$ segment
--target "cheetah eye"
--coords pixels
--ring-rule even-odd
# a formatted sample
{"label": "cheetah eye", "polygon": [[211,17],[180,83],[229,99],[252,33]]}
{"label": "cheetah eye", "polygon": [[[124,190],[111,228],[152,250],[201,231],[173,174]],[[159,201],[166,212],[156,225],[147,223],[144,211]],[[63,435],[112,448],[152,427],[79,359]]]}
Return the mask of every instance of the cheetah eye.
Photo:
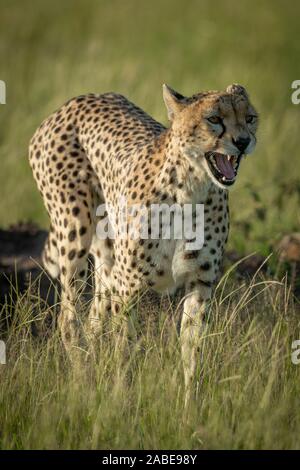
{"label": "cheetah eye", "polygon": [[251,123],[254,121],[255,117],[254,115],[247,115],[246,118],[246,123],[250,124]]}
{"label": "cheetah eye", "polygon": [[222,119],[218,116],[212,116],[206,119],[208,120],[208,121],[213,124],[220,124],[222,123]]}

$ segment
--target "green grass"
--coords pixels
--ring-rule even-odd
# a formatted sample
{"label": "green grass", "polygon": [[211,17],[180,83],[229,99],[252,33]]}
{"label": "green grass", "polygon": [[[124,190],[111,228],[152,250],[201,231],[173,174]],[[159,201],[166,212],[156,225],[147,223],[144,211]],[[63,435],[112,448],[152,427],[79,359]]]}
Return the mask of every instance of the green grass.
{"label": "green grass", "polygon": [[14,321],[8,330],[7,341],[8,365],[1,366],[0,415],[1,428],[0,448],[5,449],[187,449],[286,449],[300,448],[300,417],[298,394],[300,368],[291,363],[291,343],[300,334],[297,313],[286,284],[266,281],[258,276],[249,283],[232,284],[231,276],[226,275],[217,288],[213,306],[213,314],[208,321],[208,328],[201,342],[199,368],[196,377],[201,377],[196,398],[191,401],[189,412],[185,414],[183,403],[184,397],[182,368],[175,316],[165,308],[157,309],[155,316],[148,314],[143,326],[133,319],[140,340],[131,343],[129,356],[116,350],[115,333],[109,329],[97,346],[91,344],[88,359],[79,366],[70,367],[56,331],[45,341],[34,339],[31,334],[32,310],[37,309],[38,324],[40,301],[26,295],[19,303]]}
{"label": "green grass", "polygon": [[[48,219],[28,165],[27,151],[29,139],[41,121],[70,97],[87,92],[117,91],[122,93],[162,122],[167,123],[161,88],[163,81],[187,95],[206,89],[222,89],[235,82],[245,85],[260,114],[261,120],[256,153],[243,163],[237,183],[231,193],[231,231],[229,246],[242,253],[257,251],[267,255],[281,235],[299,228],[300,168],[298,161],[300,107],[291,103],[291,82],[300,77],[299,4],[280,0],[264,2],[257,0],[238,2],[219,0],[155,0],[149,2],[138,0],[53,0],[46,2],[35,0],[1,0],[0,57],[1,67],[0,78],[7,84],[7,104],[0,107],[0,188],[0,226],[4,227],[17,221],[30,219],[47,228]],[[299,339],[299,305],[295,305],[286,284],[253,286],[234,279],[217,290],[207,337],[202,340],[203,361],[199,364],[202,381],[188,417],[183,414],[182,370],[177,335],[173,322],[164,310],[157,312],[156,327],[146,314],[139,344],[132,346],[129,360],[115,353],[113,337],[100,343],[100,360],[90,359],[81,369],[72,371],[63,352],[57,332],[42,343],[30,335],[33,308],[45,313],[38,299],[19,298],[14,321],[7,334],[8,364],[0,367],[0,448],[291,448],[300,448],[299,392],[300,368],[293,365],[290,358],[292,340]]]}

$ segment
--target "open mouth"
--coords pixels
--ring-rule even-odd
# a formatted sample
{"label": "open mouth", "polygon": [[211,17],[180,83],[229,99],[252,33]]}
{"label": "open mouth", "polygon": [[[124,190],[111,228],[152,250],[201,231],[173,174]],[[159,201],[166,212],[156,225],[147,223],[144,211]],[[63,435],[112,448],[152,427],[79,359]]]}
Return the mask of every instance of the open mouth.
{"label": "open mouth", "polygon": [[227,155],[215,152],[206,152],[205,157],[207,162],[210,170],[212,174],[221,185],[229,186],[233,184],[235,181],[237,174],[242,155],[242,153],[237,156]]}

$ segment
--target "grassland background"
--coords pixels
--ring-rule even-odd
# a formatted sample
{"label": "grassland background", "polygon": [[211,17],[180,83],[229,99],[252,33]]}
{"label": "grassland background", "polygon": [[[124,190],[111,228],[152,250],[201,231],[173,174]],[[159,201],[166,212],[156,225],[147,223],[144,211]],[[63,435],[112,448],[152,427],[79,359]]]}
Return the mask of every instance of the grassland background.
{"label": "grassland background", "polygon": [[[6,226],[20,219],[32,219],[47,228],[48,220],[31,175],[27,159],[28,142],[35,129],[45,117],[70,97],[87,92],[117,91],[124,94],[159,120],[166,123],[166,115],[162,99],[161,85],[165,81],[186,95],[205,89],[223,89],[232,82],[240,82],[246,86],[261,116],[261,123],[256,154],[243,163],[237,184],[231,194],[233,228],[229,244],[242,251],[258,249],[266,253],[269,249],[270,241],[299,226],[299,120],[300,108],[291,103],[291,83],[300,76],[300,43],[298,39],[300,7],[297,3],[280,0],[269,1],[197,0],[154,0],[150,2],[134,0],[75,0],[69,1],[1,0],[0,59],[0,78],[7,83],[7,105],[0,108],[0,153],[1,159],[0,182],[1,191],[0,210],[0,226]],[[258,192],[261,201],[254,200],[253,190]],[[282,208],[277,206],[278,198],[283,198]]]}
{"label": "grassland background", "polygon": [[[0,107],[0,226],[5,227],[19,220],[32,220],[44,227],[48,227],[48,220],[29,168],[27,156],[28,142],[35,129],[45,117],[70,97],[87,92],[117,91],[124,94],[159,120],[166,123],[161,86],[165,82],[187,95],[206,89],[222,89],[236,81],[246,86],[261,116],[257,151],[242,164],[238,180],[230,195],[232,212],[230,247],[245,254],[257,250],[263,254],[270,253],[273,243],[285,233],[299,229],[300,166],[299,161],[299,108],[291,103],[291,82],[300,78],[299,3],[290,1],[176,0],[50,0],[0,0],[0,78],[7,84],[7,104]],[[182,375],[172,376],[180,361],[176,334],[166,343],[161,340],[166,328],[163,313],[156,333],[145,331],[141,347],[126,367],[114,357],[109,346],[104,346],[101,363],[94,363],[75,380],[64,361],[59,341],[56,336],[43,346],[32,341],[30,329],[33,308],[43,311],[37,298],[34,305],[25,298],[20,300],[15,319],[7,338],[10,354],[10,364],[1,370],[0,411],[0,448],[280,448],[299,448],[300,423],[299,408],[299,369],[290,363],[290,343],[299,337],[299,319],[287,285],[261,285],[249,288],[246,284],[234,282],[217,291],[216,316],[210,327],[211,336],[205,343],[206,360],[201,366],[205,378],[198,401],[193,403],[190,421],[184,421],[182,410]]]}

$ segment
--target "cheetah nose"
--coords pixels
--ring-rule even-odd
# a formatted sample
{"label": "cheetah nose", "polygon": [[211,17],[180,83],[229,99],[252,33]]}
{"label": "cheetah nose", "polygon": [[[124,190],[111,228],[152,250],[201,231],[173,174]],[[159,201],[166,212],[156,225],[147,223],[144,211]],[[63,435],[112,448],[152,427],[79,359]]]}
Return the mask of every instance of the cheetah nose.
{"label": "cheetah nose", "polygon": [[250,138],[248,137],[238,137],[236,141],[233,137],[232,140],[232,141],[237,148],[242,152],[246,149],[250,142]]}

